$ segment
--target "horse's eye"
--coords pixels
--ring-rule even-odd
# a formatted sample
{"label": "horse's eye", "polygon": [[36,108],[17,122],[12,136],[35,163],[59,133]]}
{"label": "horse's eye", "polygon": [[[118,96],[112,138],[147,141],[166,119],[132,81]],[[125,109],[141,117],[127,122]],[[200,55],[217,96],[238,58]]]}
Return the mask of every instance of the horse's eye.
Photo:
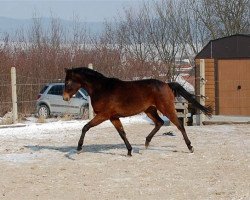
{"label": "horse's eye", "polygon": [[68,81],[67,83],[66,81],[66,86],[71,86],[72,82],[73,81]]}

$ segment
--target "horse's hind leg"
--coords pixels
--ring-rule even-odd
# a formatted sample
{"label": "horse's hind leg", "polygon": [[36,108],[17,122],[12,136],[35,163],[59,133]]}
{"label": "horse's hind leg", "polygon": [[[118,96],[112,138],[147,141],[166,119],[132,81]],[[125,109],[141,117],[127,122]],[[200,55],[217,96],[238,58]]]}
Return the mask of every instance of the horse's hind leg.
{"label": "horse's hind leg", "polygon": [[155,127],[146,138],[145,145],[146,149],[148,147],[151,140],[156,133],[161,127],[164,123],[164,122],[159,116],[157,112],[157,109],[154,107],[152,106],[148,108],[145,112],[150,119],[155,123]]}
{"label": "horse's hind leg", "polygon": [[78,151],[82,150],[82,147],[84,140],[85,135],[88,130],[92,127],[96,126],[104,121],[108,119],[108,118],[100,114],[97,114],[94,118],[83,127],[81,136],[79,140],[77,149]]}
{"label": "horse's hind leg", "polygon": [[110,120],[113,125],[114,125],[120,136],[123,140],[127,148],[128,152],[127,156],[128,154],[128,156],[132,156],[131,151],[132,153],[132,148],[126,136],[126,134],[120,120],[117,118],[111,118]]}
{"label": "horse's hind leg", "polygon": [[175,109],[174,104],[173,102],[172,106],[170,106],[166,108],[167,107],[163,108],[160,108],[160,111],[167,117],[168,117],[169,120],[180,130],[182,134],[186,144],[188,148],[191,153],[194,151],[192,145],[191,147],[191,143],[187,135],[184,127],[182,123],[181,124],[176,114],[176,110]]}

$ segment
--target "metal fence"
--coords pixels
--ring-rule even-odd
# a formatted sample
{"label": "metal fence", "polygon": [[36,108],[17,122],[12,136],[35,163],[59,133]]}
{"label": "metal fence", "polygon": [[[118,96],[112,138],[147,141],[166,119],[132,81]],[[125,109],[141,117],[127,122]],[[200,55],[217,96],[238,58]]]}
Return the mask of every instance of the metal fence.
{"label": "metal fence", "polygon": [[[36,113],[36,104],[39,94],[41,90],[46,84],[51,83],[56,83],[65,81],[60,79],[54,79],[34,78],[24,74],[16,74],[16,70],[13,66],[10,73],[4,74],[0,74],[0,117],[5,115],[7,113],[11,112],[12,118],[12,122],[15,123],[20,119],[24,117],[29,116]],[[89,109],[88,118],[91,119],[93,118],[93,110],[90,102],[89,104]],[[93,68],[92,63],[87,67]],[[88,98],[88,103],[90,100]]]}
{"label": "metal fence", "polygon": [[[18,118],[32,114],[34,114],[36,110],[36,103],[37,97],[42,87],[46,84],[52,82],[59,82],[62,80],[54,79],[56,80],[46,79],[39,79],[31,77],[21,74],[16,74],[15,68],[11,68],[11,72],[8,74],[0,74],[1,81],[0,86],[0,116],[2,116],[8,112],[12,111],[13,121],[16,122]],[[16,111],[18,107],[18,112]]]}

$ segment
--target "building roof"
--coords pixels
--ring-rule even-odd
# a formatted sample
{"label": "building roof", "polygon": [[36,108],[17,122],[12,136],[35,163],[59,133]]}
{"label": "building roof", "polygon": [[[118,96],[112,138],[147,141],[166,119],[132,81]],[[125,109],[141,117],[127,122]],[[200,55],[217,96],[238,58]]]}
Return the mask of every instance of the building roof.
{"label": "building roof", "polygon": [[195,58],[198,59],[204,59],[208,58],[215,59],[223,59],[244,58],[250,58],[250,35],[248,34],[236,34],[230,36],[224,37],[209,41],[209,43],[197,54]]}

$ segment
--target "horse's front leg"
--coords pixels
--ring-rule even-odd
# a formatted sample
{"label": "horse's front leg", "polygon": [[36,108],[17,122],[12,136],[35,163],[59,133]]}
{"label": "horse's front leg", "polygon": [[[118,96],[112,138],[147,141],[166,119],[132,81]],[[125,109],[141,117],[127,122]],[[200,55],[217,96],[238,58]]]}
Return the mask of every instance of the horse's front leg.
{"label": "horse's front leg", "polygon": [[85,135],[88,130],[93,127],[98,125],[108,119],[108,117],[105,117],[107,116],[101,114],[97,114],[94,118],[83,127],[81,136],[78,143],[77,151],[81,151],[82,149],[82,147],[84,140]]}

